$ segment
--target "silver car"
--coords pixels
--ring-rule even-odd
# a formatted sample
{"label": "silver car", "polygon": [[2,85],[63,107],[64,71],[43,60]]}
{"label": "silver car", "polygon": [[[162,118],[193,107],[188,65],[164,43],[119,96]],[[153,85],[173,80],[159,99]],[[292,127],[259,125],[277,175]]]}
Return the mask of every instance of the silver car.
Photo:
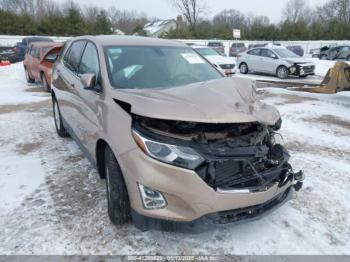
{"label": "silver car", "polygon": [[315,75],[315,64],[311,61],[298,56],[286,48],[281,46],[275,46],[271,47],[254,48],[240,55],[237,62],[239,69],[242,74],[246,74],[250,72],[266,73],[267,74],[275,75],[282,79],[286,79],[291,75],[302,77],[306,77],[309,75]]}

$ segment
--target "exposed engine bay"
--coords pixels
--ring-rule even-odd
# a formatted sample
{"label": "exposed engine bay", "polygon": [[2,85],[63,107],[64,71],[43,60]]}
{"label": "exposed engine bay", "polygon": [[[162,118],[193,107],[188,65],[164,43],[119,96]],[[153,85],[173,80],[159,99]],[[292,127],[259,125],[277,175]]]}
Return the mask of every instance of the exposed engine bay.
{"label": "exposed engine bay", "polygon": [[246,190],[253,192],[263,191],[276,183],[281,187],[290,182],[297,182],[294,186],[297,191],[302,187],[303,174],[302,170],[295,174],[288,161],[290,157],[286,149],[280,144],[276,143],[277,132],[281,126],[281,119],[273,126],[268,126],[258,123],[222,124],[213,124],[155,119],[138,116],[134,116],[133,121],[133,128],[137,130],[151,139],[172,144],[190,147],[200,154],[206,160],[194,170],[208,185],[217,191],[222,191],[222,192],[235,190],[239,191]]}

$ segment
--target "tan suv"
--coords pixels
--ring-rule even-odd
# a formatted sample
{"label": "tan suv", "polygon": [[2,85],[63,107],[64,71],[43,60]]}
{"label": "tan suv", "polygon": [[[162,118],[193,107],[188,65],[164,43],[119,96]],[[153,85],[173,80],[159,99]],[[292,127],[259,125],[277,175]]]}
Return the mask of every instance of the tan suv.
{"label": "tan suv", "polygon": [[114,224],[122,224],[132,219],[134,224],[142,230],[157,229],[167,230],[200,231],[207,226],[253,220],[258,218],[289,200],[294,192],[302,188],[303,172],[294,173],[288,161],[288,151],[275,142],[275,135],[281,124],[280,115],[276,109],[257,100],[254,88],[249,80],[225,78],[211,65],[190,47],[178,42],[141,37],[87,36],[72,39],[65,47],[53,68],[52,92],[54,116],[57,131],[60,136],[72,136],[97,169],[101,177],[106,179],[109,217]]}

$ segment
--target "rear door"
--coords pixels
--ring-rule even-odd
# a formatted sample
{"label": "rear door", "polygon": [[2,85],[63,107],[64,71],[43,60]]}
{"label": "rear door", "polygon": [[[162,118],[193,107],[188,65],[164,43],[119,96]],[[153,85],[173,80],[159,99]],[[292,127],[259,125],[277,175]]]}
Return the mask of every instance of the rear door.
{"label": "rear door", "polygon": [[261,72],[259,70],[259,65],[258,65],[260,57],[260,53],[261,49],[259,48],[255,48],[257,49],[253,49],[247,52],[246,58],[249,70],[257,72]]}
{"label": "rear door", "polygon": [[80,79],[78,71],[82,54],[84,50],[86,44],[86,40],[78,40],[73,42],[65,52],[59,62],[56,66],[52,76],[52,83],[56,90],[56,95],[63,119],[68,125],[68,128],[75,133],[78,128],[79,124],[77,122],[79,119],[80,112],[79,102],[77,99],[77,91],[76,87],[80,86]]}
{"label": "rear door", "polygon": [[31,77],[37,80],[39,77],[38,78],[39,73],[40,57],[40,48],[36,47],[37,46],[32,46],[32,47],[29,54],[30,56],[28,60],[28,67],[27,69]]}

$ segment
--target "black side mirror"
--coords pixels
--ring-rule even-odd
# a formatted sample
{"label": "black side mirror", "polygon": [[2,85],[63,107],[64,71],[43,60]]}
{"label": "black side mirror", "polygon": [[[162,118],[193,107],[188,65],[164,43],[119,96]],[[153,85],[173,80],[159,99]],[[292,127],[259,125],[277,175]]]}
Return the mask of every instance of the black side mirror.
{"label": "black side mirror", "polygon": [[96,85],[96,75],[92,73],[87,73],[89,74],[83,74],[81,77],[81,82],[83,85],[84,89],[90,90],[94,90],[94,89]]}

